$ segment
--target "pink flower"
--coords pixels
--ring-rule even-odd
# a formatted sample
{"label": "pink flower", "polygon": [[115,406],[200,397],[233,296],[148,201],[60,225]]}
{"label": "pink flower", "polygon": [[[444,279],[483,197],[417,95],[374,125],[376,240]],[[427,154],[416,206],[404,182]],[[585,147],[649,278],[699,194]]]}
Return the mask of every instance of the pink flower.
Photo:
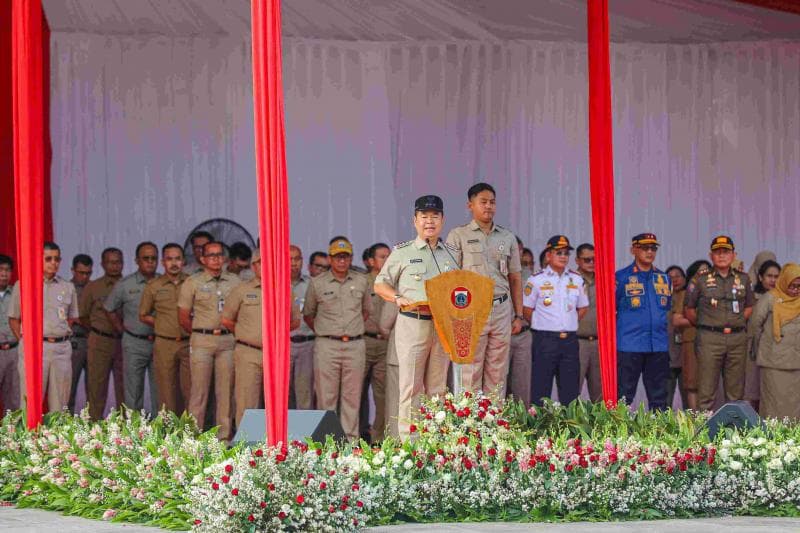
{"label": "pink flower", "polygon": [[109,520],[116,516],[117,515],[117,511],[113,509],[107,509],[104,513],[102,517],[103,520]]}

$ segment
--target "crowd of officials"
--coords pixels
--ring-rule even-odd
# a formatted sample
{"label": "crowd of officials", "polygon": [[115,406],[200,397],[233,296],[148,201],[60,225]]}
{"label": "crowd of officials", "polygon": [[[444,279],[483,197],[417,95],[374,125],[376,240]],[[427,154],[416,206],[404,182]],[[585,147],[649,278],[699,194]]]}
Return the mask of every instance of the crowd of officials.
{"label": "crowd of officials", "polygon": [[[362,253],[363,267],[353,264],[353,246],[345,236],[332,237],[327,250],[311,253],[306,264],[301,248],[290,246],[292,295],[289,408],[335,410],[348,437],[379,441],[387,434],[407,438],[415,432],[410,420],[422,396],[440,394],[453,387],[450,362],[436,334],[425,291],[425,280],[452,269],[466,269],[488,276],[495,283],[492,310],[477,347],[474,362],[461,368],[462,388],[508,395],[536,405],[556,391],[564,404],[578,397],[585,384],[590,400],[602,399],[595,300],[594,247],[587,242],[574,248],[565,234],[550,237],[535,266],[534,255],[511,231],[494,223],[497,196],[491,185],[480,182],[467,190],[467,205],[473,219],[443,237],[444,205],[440,198],[429,194],[416,200],[413,214],[414,238],[391,247],[377,242]],[[191,235],[193,261],[187,262],[180,244],[143,242],[135,248],[136,272],[123,278],[123,251],[106,248],[100,258],[103,275],[93,280],[94,260],[85,253],[72,258],[70,281],[58,276],[62,254],[55,242],[44,246],[43,389],[49,410],[73,409],[82,372],[90,416],[97,420],[105,414],[112,374],[117,404],[134,409],[188,411],[202,425],[219,425],[218,438],[230,441],[245,410],[263,405],[260,251],[238,242],[228,246],[203,231]],[[749,400],[762,416],[800,419],[800,266],[791,262],[781,266],[772,252],[759,253],[748,273],[736,256],[734,241],[723,234],[712,239],[707,260],[696,261],[685,270],[676,264],[662,271],[655,266],[660,242],[652,232],[632,237],[630,265],[616,272],[618,397],[632,401],[641,378],[651,410],[671,407],[677,390],[684,408],[711,410],[725,401]],[[23,341],[18,284],[10,286],[13,262],[0,254],[0,389],[6,410],[25,406]],[[145,406],[145,380],[149,380],[152,404]]]}

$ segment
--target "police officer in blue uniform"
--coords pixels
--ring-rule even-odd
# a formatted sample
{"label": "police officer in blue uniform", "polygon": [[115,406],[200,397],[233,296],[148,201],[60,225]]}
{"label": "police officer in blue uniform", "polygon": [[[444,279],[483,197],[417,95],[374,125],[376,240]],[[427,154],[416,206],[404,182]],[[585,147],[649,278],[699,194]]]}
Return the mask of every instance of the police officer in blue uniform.
{"label": "police officer in blue uniform", "polygon": [[656,236],[651,233],[642,233],[632,238],[631,253],[634,257],[634,263],[616,272],[616,289],[618,368],[618,396],[631,403],[635,395],[640,376],[642,375],[650,410],[666,409],[667,383],[670,374],[669,361],[669,340],[667,326],[667,315],[671,306],[671,283],[668,275],[653,266],[659,245]]}
{"label": "police officer in blue uniform", "polygon": [[566,268],[572,248],[566,236],[558,235],[549,239],[546,248],[546,268],[529,277],[523,288],[523,316],[531,325],[533,332],[531,394],[531,403],[541,405],[543,398],[549,397],[552,390],[553,378],[557,378],[558,400],[565,405],[578,398],[580,377],[579,344],[577,335],[578,323],[588,310],[589,302],[582,275]]}

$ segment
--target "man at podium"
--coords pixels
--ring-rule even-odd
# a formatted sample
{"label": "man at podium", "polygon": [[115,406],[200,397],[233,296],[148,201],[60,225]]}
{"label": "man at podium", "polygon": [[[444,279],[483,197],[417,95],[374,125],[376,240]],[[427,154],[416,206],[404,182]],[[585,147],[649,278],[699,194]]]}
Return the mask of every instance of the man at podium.
{"label": "man at podium", "polygon": [[442,199],[434,195],[427,195],[416,199],[413,223],[417,233],[417,238],[396,245],[375,280],[375,292],[385,300],[393,303],[400,308],[395,327],[395,344],[399,367],[399,413],[387,413],[387,417],[397,416],[400,438],[406,438],[410,435],[409,422],[411,414],[419,405],[419,398],[423,393],[429,396],[445,393],[447,373],[450,360],[443,350],[435,330],[425,288],[425,281],[440,274],[458,268],[461,252],[440,240],[444,220]]}

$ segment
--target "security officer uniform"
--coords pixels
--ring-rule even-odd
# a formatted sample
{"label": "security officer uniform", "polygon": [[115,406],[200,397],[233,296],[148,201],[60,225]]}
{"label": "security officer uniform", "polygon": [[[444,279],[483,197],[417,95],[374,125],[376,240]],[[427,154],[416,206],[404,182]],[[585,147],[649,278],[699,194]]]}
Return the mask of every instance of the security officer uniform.
{"label": "security officer uniform", "polygon": [[191,388],[189,406],[189,412],[199,424],[204,424],[212,375],[214,379],[214,386],[216,405],[215,423],[220,426],[216,437],[223,441],[229,441],[233,435],[232,415],[233,387],[233,352],[235,341],[230,331],[222,327],[220,321],[225,300],[236,285],[242,282],[239,277],[223,271],[219,276],[213,276],[205,271],[191,276],[181,286],[177,307],[193,312],[190,346]]}
{"label": "security officer uniform", "polygon": [[[531,403],[541,405],[542,399],[550,396],[552,390],[553,378],[557,377],[558,395],[559,401],[566,405],[579,396],[579,346],[577,334],[578,324],[578,310],[587,307],[589,303],[584,289],[583,278],[576,272],[566,269],[560,275],[549,266],[528,279],[523,290],[523,306],[533,310],[532,321],[533,338],[532,389]],[[573,249],[564,235],[558,235],[548,240],[547,250]]]}
{"label": "security officer uniform", "polygon": [[[314,350],[314,363],[317,409],[337,411],[345,433],[352,442],[359,438],[359,412],[365,365],[364,317],[370,313],[371,293],[367,276],[350,270],[343,280],[336,279],[332,269],[312,279],[306,294],[303,315],[312,318],[316,335]],[[340,238],[331,244],[329,252],[330,257],[344,253],[352,255],[352,244]]]}
{"label": "security officer uniform", "polygon": [[[385,414],[385,395],[386,359],[388,344],[388,337],[382,334],[379,327],[379,323],[383,307],[386,301],[374,292],[374,284],[377,274],[372,273],[368,275],[368,285],[371,298],[371,312],[365,323],[365,342],[366,352],[364,384],[362,394],[360,417],[361,434],[363,435],[368,428],[370,441],[374,443],[383,440],[384,429],[386,425]],[[375,408],[375,417],[371,427],[369,427],[369,412],[368,389],[371,383]]]}
{"label": "security officer uniform", "polygon": [[[314,331],[302,320],[300,327],[291,333],[290,360],[290,380],[289,403],[290,408],[307,410],[315,408],[314,395]],[[311,278],[301,274],[298,280],[292,280],[292,289],[295,305],[301,309],[303,308],[308,288]]]}
{"label": "security officer uniform", "polygon": [[[43,335],[44,339],[42,373],[42,384],[49,411],[61,411],[68,405],[72,370],[69,320],[77,319],[79,314],[77,296],[73,284],[55,275],[51,280],[44,279],[43,298]],[[7,313],[9,318],[21,319],[20,285],[18,281],[14,287]],[[25,383],[24,360],[21,343],[19,347],[19,378],[21,384]],[[26,389],[21,385],[21,406],[24,408]]]}
{"label": "security officer uniform", "polygon": [[139,308],[139,316],[154,316],[153,371],[155,378],[157,395],[159,406],[171,412],[179,414],[185,411],[189,404],[191,389],[191,379],[189,345],[190,335],[178,323],[178,301],[180,290],[188,275],[180,271],[175,281],[165,274],[148,281],[143,291]]}
{"label": "security officer uniform", "polygon": [[17,347],[19,343],[10,328],[8,318],[8,311],[12,297],[12,287],[9,286],[0,291],[0,392],[2,396],[3,410],[17,410],[20,406],[20,383],[18,367],[18,356]]}
{"label": "security officer uniform", "polygon": [[144,382],[146,373],[149,379],[151,400],[150,411],[152,415],[157,414],[159,406],[153,368],[153,353],[154,333],[153,328],[139,321],[140,300],[148,279],[138,271],[116,283],[104,304],[105,310],[110,313],[121,311],[124,330],[122,337],[124,392],[125,404],[129,409],[142,410],[144,401]]}
{"label": "security officer uniform", "polygon": [[579,392],[582,388],[584,380],[586,381],[590,401],[597,402],[602,400],[602,389],[601,370],[599,356],[596,303],[596,289],[594,273],[585,272],[578,270],[584,281],[584,285],[589,303],[587,313],[580,319],[578,329],[580,369],[579,378]]}
{"label": "security officer uniform", "polygon": [[[71,340],[72,352],[72,380],[70,392],[68,408],[70,412],[75,413],[75,401],[80,378],[82,371],[84,374],[84,390],[85,396],[88,400],[88,366],[87,362],[88,354],[88,340],[89,330],[76,321],[72,325],[72,336]],[[75,283],[73,278],[72,282],[75,288],[77,299],[79,303],[83,290],[86,285],[79,285]]]}
{"label": "security officer uniform", "polygon": [[[723,377],[726,401],[734,401],[743,399],[747,344],[745,311],[754,305],[754,297],[748,275],[731,268],[725,277],[721,275],[714,267],[708,274],[695,276],[686,289],[686,308],[696,309],[697,319],[696,353],[697,359],[698,410],[708,410],[712,408],[721,372]],[[722,248],[734,250],[734,245],[729,236],[719,236],[712,240],[711,251]]]}
{"label": "security officer uniform", "polygon": [[474,219],[467,224],[455,228],[448,234],[447,243],[462,252],[461,268],[490,277],[494,282],[493,308],[475,351],[474,363],[462,365],[462,383],[465,390],[480,390],[491,392],[499,387],[501,396],[505,395],[506,381],[508,375],[510,342],[512,325],[515,315],[510,295],[509,274],[521,273],[520,255],[515,235],[510,231],[498,225],[494,224],[489,233],[485,234]]}
{"label": "security officer uniform", "polygon": [[[618,357],[618,397],[631,402],[635,396],[640,376],[643,380],[650,410],[666,409],[667,393],[666,389],[670,374],[669,365],[669,336],[667,324],[667,316],[671,308],[671,281],[665,273],[654,267],[644,272],[634,263],[615,273],[616,289],[615,296],[617,313],[616,326]],[[650,232],[633,236],[632,245],[659,245],[655,235]]]}
{"label": "security officer uniform", "polygon": [[106,275],[88,283],[82,292],[79,307],[81,321],[88,322],[90,331],[88,343],[87,371],[89,412],[92,419],[97,420],[103,418],[107,401],[109,376],[113,368],[116,405],[121,406],[124,400],[123,363],[121,347],[121,337],[115,330],[104,308],[105,301],[119,278]]}
{"label": "security officer uniform", "polygon": [[[528,322],[526,322],[521,332],[510,337],[508,386],[508,394],[528,406],[530,401],[531,375],[531,369],[532,361],[531,357],[532,335]],[[524,267],[521,272],[521,278],[523,283],[527,281],[534,272]]]}

